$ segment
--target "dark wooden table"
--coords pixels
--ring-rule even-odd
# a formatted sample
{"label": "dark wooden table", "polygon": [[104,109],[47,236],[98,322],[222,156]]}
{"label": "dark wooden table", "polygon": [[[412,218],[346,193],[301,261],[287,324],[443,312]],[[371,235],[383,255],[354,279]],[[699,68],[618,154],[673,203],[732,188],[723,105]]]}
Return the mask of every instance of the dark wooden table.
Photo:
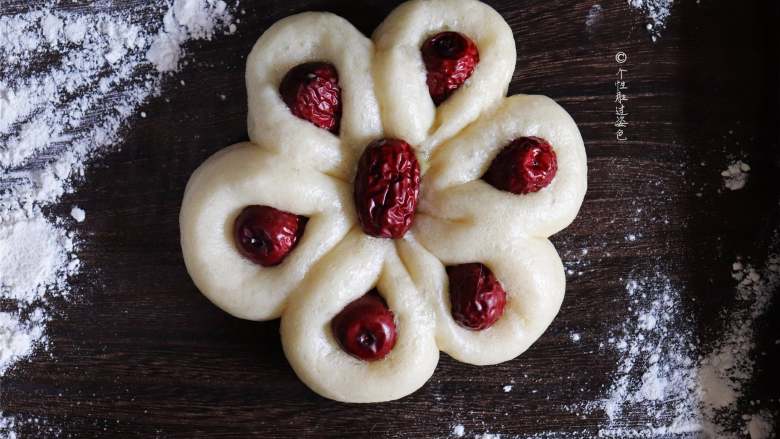
{"label": "dark wooden table", "polygon": [[[347,405],[320,398],[299,382],[283,356],[276,322],[255,323],[233,319],[209,303],[194,287],[184,267],[179,247],[178,215],[183,188],[191,172],[208,156],[228,144],[246,139],[245,58],[257,37],[276,20],[304,10],[330,10],[342,15],[368,34],[398,2],[392,1],[281,1],[243,2],[238,34],[188,45],[190,64],[167,83],[162,96],[142,108],[150,117],[130,120],[120,149],[89,167],[84,184],[51,213],[66,216],[74,203],[85,208],[88,215],[78,232],[86,238],[80,255],[86,271],[77,280],[78,298],[57,308],[62,312],[50,325],[51,351],[37,354],[2,379],[2,411],[18,416],[21,437],[48,436],[44,426],[73,437],[248,437],[443,437],[458,423],[472,434],[488,431],[509,436],[549,431],[597,430],[605,415],[597,412],[583,419],[561,407],[602,395],[616,369],[617,353],[598,346],[627,316],[624,279],[664,267],[676,282],[687,285],[682,306],[695,323],[704,348],[721,331],[718,315],[734,295],[728,267],[737,254],[760,262],[778,219],[778,113],[778,4],[774,2],[731,2],[679,0],[659,41],[650,42],[644,14],[631,10],[625,0],[604,0],[601,19],[589,28],[584,23],[594,1],[488,1],[509,21],[517,40],[518,62],[509,93],[545,93],[560,102],[578,122],[588,149],[589,191],[576,223],[553,239],[566,263],[584,273],[570,277],[561,313],[543,337],[523,356],[501,365],[482,368],[461,364],[443,354],[435,375],[420,391],[399,401],[368,405]],[[773,377],[780,363],[776,338],[778,319],[765,320],[758,348],[768,353],[758,359],[753,396],[765,400],[780,395]],[[616,142],[614,122],[616,52],[626,53],[629,122],[626,142]],[[746,190],[721,192],[720,171],[734,158],[746,157],[753,168]],[[582,334],[580,343],[570,341],[573,330]],[[642,237],[632,243],[624,238],[631,232]],[[501,387],[514,381],[514,389],[506,394]],[[643,416],[628,414],[639,423]]]}

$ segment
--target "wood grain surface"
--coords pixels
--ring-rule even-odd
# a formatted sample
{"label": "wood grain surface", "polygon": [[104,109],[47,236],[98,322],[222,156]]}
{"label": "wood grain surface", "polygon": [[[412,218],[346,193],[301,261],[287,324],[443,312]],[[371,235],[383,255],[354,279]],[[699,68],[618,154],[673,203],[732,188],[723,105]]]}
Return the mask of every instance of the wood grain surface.
{"label": "wood grain surface", "polygon": [[[149,117],[130,119],[119,148],[93,163],[83,185],[50,212],[65,217],[74,203],[86,209],[88,219],[76,227],[85,240],[80,256],[86,270],[77,280],[78,298],[58,307],[60,314],[49,326],[50,351],[38,353],[2,378],[1,411],[18,416],[20,437],[198,437],[365,437],[420,438],[448,436],[454,424],[462,424],[469,434],[488,432],[522,436],[536,433],[585,431],[583,438],[595,435],[606,416],[599,411],[585,416],[564,408],[602,396],[616,368],[617,353],[600,345],[629,316],[625,280],[664,271],[685,290],[682,304],[705,348],[723,330],[719,313],[729,306],[734,290],[729,268],[737,254],[761,262],[779,216],[778,96],[778,3],[679,0],[660,39],[653,44],[645,28],[647,18],[620,0],[603,0],[600,19],[588,28],[585,17],[596,1],[510,0],[489,1],[513,27],[519,58],[509,93],[545,94],[559,101],[579,124],[588,151],[589,191],[577,221],[552,239],[571,273],[561,313],[541,339],[523,356],[498,366],[476,367],[456,362],[444,354],[433,377],[421,390],[399,401],[366,405],[341,404],[318,397],[297,379],[282,353],[277,321],[259,323],[237,320],[217,309],[196,290],[184,267],[179,245],[178,214],[184,186],[191,172],[216,150],[247,138],[244,62],[253,43],[275,20],[309,9],[340,13],[368,35],[398,2],[371,0],[337,1],[245,1],[237,34],[187,45],[189,64],[167,82],[162,95],[143,107]],[[780,364],[777,344],[778,318],[764,320],[753,395],[777,411],[780,388],[773,378]],[[614,124],[616,52],[627,53],[628,113],[627,142],[616,141]],[[747,189],[723,192],[720,173],[734,157],[747,157],[753,168]],[[627,418],[640,427],[648,419],[645,413],[628,413]],[[24,2],[11,1],[3,10],[24,9]],[[582,340],[574,344],[569,335],[580,332]],[[505,393],[501,387],[512,382],[513,391]]]}

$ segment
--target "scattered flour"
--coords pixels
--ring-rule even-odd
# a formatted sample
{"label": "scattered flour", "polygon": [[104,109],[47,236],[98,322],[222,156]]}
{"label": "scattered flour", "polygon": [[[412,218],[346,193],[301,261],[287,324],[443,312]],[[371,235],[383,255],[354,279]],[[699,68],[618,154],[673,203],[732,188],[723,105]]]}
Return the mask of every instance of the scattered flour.
{"label": "scattered flour", "polygon": [[[603,411],[607,417],[607,422],[598,432],[598,437],[636,437],[651,438],[664,435],[687,433],[700,430],[698,403],[694,362],[694,340],[689,322],[684,318],[678,305],[682,289],[672,283],[662,269],[653,275],[628,280],[625,287],[632,316],[608,340],[608,344],[620,354],[616,375],[603,400],[588,404],[586,411]],[[633,416],[643,415],[643,428],[623,416],[624,412],[631,412]]]}
{"label": "scattered flour", "polygon": [[[215,22],[228,23],[227,4],[223,1],[185,0],[177,0],[172,7],[166,13],[163,19],[163,26],[159,31],[146,54],[147,59],[156,66],[158,71],[165,72],[177,70],[182,53],[181,44],[190,39],[211,39],[216,29]],[[231,32],[235,31],[235,27],[228,27]]]}
{"label": "scattered flour", "polygon": [[593,4],[589,10],[585,20],[586,29],[590,32],[595,32],[599,25],[602,20],[602,15],[603,9],[600,4]]}
{"label": "scattered flour", "polygon": [[749,172],[751,168],[748,164],[740,160],[738,160],[728,165],[728,167],[720,173],[723,178],[723,183],[725,187],[733,191],[743,189],[747,183]]}
{"label": "scattered flour", "polygon": [[36,342],[37,343],[45,343],[44,327],[42,323],[46,318],[43,310],[37,307],[24,323],[18,313],[0,312],[0,375],[5,373],[8,368],[20,359],[30,354]]}
{"label": "scattered flour", "polygon": [[[736,437],[736,433],[731,429],[745,416],[749,416],[739,404],[745,396],[744,391],[752,378],[755,367],[755,334],[757,322],[766,317],[767,312],[776,292],[780,289],[780,255],[770,255],[763,269],[757,269],[748,264],[738,261],[732,264],[732,276],[738,283],[736,294],[736,304],[723,316],[728,322],[725,333],[718,341],[714,347],[701,361],[698,372],[699,382],[699,389],[705,421],[705,431],[715,437]],[[756,414],[756,419],[766,418]]]}
{"label": "scattered flour", "polygon": [[86,217],[86,214],[84,210],[76,206],[74,206],[71,210],[70,214],[72,218],[79,222],[79,223],[84,221]]}
{"label": "scattered flour", "polygon": [[[680,294],[684,289],[676,287],[662,274],[628,281],[625,286],[633,315],[608,342],[620,353],[618,372],[604,399],[587,407],[588,411],[601,410],[607,415],[608,423],[597,433],[601,437],[652,437],[697,432],[713,438],[737,438],[747,432],[758,437],[772,437],[763,430],[772,416],[766,413],[751,413],[742,402],[748,397],[745,386],[751,381],[755,366],[755,333],[757,321],[765,317],[774,295],[780,288],[780,256],[770,255],[761,271],[740,261],[731,264],[732,276],[738,283],[736,289],[736,304],[722,314],[727,324],[725,332],[705,355],[697,353],[699,342],[692,334],[689,321],[680,313]],[[620,416],[630,410],[632,414],[645,413],[644,427],[636,428],[635,423]],[[743,431],[738,427],[749,420]],[[780,243],[776,237],[774,241],[775,247]]]}
{"label": "scattered flour", "polygon": [[16,215],[5,218],[0,229],[0,289],[3,299],[10,299],[28,305],[42,298],[48,287],[61,292],[67,290],[66,285],[67,277],[77,271],[79,262],[72,252],[74,248],[73,235],[35,212],[31,217]]}
{"label": "scattered flour", "polygon": [[661,31],[665,28],[666,22],[671,14],[671,9],[673,4],[673,0],[627,0],[628,4],[633,8],[642,12],[646,15],[647,21],[645,26],[650,35],[653,42],[657,41],[661,34]]}
{"label": "scattered flour", "polygon": [[463,425],[462,424],[458,424],[453,426],[451,431],[451,435],[459,438],[464,436],[465,434],[465,429]]}
{"label": "scattered flour", "polygon": [[774,435],[774,417],[769,414],[763,413],[761,414],[753,415],[746,426],[750,439],[771,439]]}
{"label": "scattered flour", "polygon": [[15,432],[15,419],[10,417],[4,417],[2,412],[0,410],[0,433],[5,434],[7,439],[17,439],[17,436]]}
{"label": "scattered flour", "polygon": [[[656,259],[657,268],[648,272],[639,270],[624,282],[627,319],[615,327],[599,347],[604,354],[614,353],[618,363],[600,400],[563,405],[561,409],[589,419],[599,418],[599,428],[580,431],[551,430],[528,436],[506,436],[519,439],[616,437],[653,438],[664,437],[747,438],[751,428],[758,432],[767,424],[772,425],[776,417],[767,407],[775,407],[777,401],[752,400],[750,382],[754,375],[755,361],[762,353],[757,351],[755,344],[758,328],[770,318],[766,314],[774,293],[780,289],[780,258],[770,255],[762,269],[757,268],[743,260],[738,260],[729,266],[736,283],[734,290],[735,303],[723,311],[721,318],[725,327],[716,340],[705,345],[696,335],[694,317],[686,310],[687,286],[676,284],[670,277],[677,270]],[[568,275],[573,276],[593,263],[587,256],[593,252],[571,249],[562,254]],[[662,215],[632,218],[638,227],[646,221],[670,224]],[[772,253],[780,250],[780,239],[777,233],[771,241]],[[625,242],[631,235],[638,237],[641,233],[625,233]],[[591,249],[600,244],[590,243]],[[643,214],[640,207],[635,213]]]}
{"label": "scattered flour", "polygon": [[[166,1],[135,2],[106,14],[100,6],[68,7],[68,2],[52,1],[30,6],[28,12],[0,15],[0,57],[4,60],[0,73],[0,377],[39,347],[46,348],[46,326],[55,303],[52,298],[68,298],[71,291],[69,279],[80,270],[79,238],[67,229],[69,222],[45,212],[80,181],[89,160],[107,151],[118,141],[125,122],[152,96],[159,94],[167,72],[178,70],[183,51],[182,45],[190,39],[208,39],[231,26],[233,19],[227,3],[215,0],[175,0],[171,3]],[[16,420],[3,414],[0,408],[0,436],[13,438]],[[85,210],[74,206],[69,214],[79,223],[85,219]]]}

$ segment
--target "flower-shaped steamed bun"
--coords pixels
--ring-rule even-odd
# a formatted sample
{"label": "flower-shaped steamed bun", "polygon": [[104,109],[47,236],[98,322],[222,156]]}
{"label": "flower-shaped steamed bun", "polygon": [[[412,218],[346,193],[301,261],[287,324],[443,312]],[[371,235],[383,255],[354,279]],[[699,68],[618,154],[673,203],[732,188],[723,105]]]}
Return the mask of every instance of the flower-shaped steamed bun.
{"label": "flower-shaped steamed bun", "polygon": [[412,0],[395,9],[369,40],[343,19],[328,13],[304,13],[279,20],[260,37],[247,61],[249,141],[219,151],[196,170],[186,188],[180,217],[183,258],[196,286],[215,304],[236,317],[257,320],[280,318],[284,352],[299,378],[321,396],[345,402],[375,402],[400,398],[423,386],[434,372],[441,350],[464,362],[483,366],[509,360],[524,352],[544,332],[559,310],[565,288],[563,266],[548,237],[574,221],[587,187],[584,143],[572,118],[549,97],[521,95],[504,98],[516,62],[512,30],[495,10],[476,0]]}

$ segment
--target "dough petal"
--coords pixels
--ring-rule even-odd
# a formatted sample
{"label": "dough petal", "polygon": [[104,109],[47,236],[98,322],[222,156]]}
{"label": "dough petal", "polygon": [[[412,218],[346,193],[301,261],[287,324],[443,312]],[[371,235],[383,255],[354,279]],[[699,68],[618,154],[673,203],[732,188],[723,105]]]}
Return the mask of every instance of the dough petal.
{"label": "dough petal", "polygon": [[[331,13],[307,12],[282,19],[270,27],[258,40],[248,58],[246,76],[248,95],[248,127],[250,140],[283,153],[294,163],[311,166],[319,170],[347,179],[351,178],[356,157],[370,141],[381,136],[382,129],[371,70],[373,55],[373,44],[346,20]],[[279,85],[288,71],[297,65],[313,61],[330,62],[337,68],[342,95],[342,114],[339,137],[293,115],[279,95]]]}
{"label": "dough petal", "polygon": [[[181,244],[186,267],[198,289],[217,306],[236,317],[253,320],[266,320],[279,317],[290,293],[299,283],[314,262],[340,241],[352,225],[353,218],[350,186],[340,181],[311,170],[304,170],[290,166],[284,157],[271,153],[254,144],[240,143],[219,151],[202,164],[192,175],[186,187],[180,215]],[[247,205],[265,205],[309,217],[304,234],[296,247],[279,266],[265,267],[250,262],[237,251],[232,234],[235,218]]]}
{"label": "dough petal", "polygon": [[[328,398],[345,402],[377,402],[398,399],[419,389],[432,375],[438,361],[439,352],[434,337],[434,319],[398,257],[392,241],[368,237],[356,227],[338,246],[318,263],[292,298],[282,317],[281,328],[282,340],[286,356],[300,379],[316,392]],[[398,337],[395,347],[384,359],[372,362],[361,361],[344,352],[331,332],[331,320],[346,305],[371,290],[375,285],[396,317]]]}
{"label": "dough petal", "polygon": [[[436,316],[436,337],[439,348],[459,361],[477,365],[495,364],[513,359],[529,348],[542,334],[558,313],[565,292],[565,278],[562,263],[554,247],[547,239],[539,238],[502,239],[497,236],[482,236],[479,229],[467,224],[449,223],[432,217],[420,216],[414,226],[414,234],[399,244],[399,252],[418,288],[427,299]],[[492,271],[507,292],[507,302],[503,316],[491,327],[481,331],[472,331],[461,326],[452,319],[446,265],[481,262]]]}
{"label": "dough petal", "polygon": [[[486,114],[436,151],[427,174],[419,210],[444,219],[473,222],[486,234],[495,231],[502,234],[547,237],[563,229],[574,220],[582,203],[587,187],[587,165],[584,144],[576,124],[566,111],[551,99],[544,96],[515,95],[506,99],[495,112]],[[496,189],[480,179],[496,155],[513,140],[523,136],[538,136],[550,142],[557,156],[558,170],[550,185],[538,192],[520,195]]]}
{"label": "dough petal", "polygon": [[[505,95],[515,66],[516,52],[512,30],[500,15],[488,5],[475,0],[412,0],[396,8],[375,31],[373,37],[376,47],[374,72],[386,136],[404,139],[417,147],[422,159],[426,160],[436,146],[451,137],[489,108],[495,107]],[[471,76],[464,85],[437,108],[431,99],[426,82],[426,72],[420,49],[424,41],[437,33],[448,30],[462,33],[474,41],[479,51],[480,60]]]}

